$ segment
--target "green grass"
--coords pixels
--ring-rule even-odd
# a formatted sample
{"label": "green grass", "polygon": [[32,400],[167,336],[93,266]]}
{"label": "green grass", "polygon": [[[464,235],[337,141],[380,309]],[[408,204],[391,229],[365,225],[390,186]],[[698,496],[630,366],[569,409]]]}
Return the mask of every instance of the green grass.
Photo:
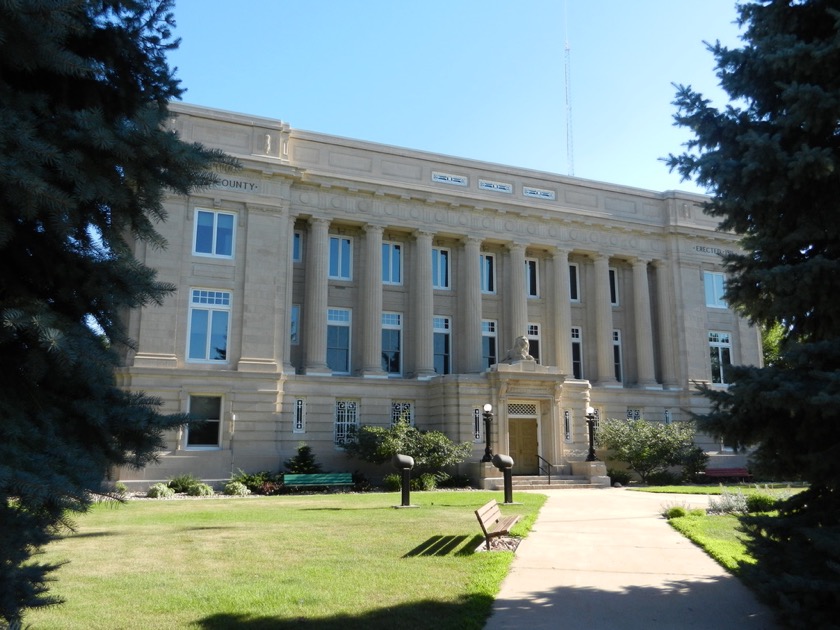
{"label": "green grass", "polygon": [[[133,501],[123,505],[100,505],[78,519],[78,531],[49,546],[39,562],[70,561],[56,572],[51,591],[67,601],[59,607],[29,611],[24,622],[40,629],[245,628],[250,630],[296,628],[365,628],[383,626],[398,628],[482,628],[514,555],[510,552],[473,553],[483,540],[473,512],[498,492],[412,492],[411,500],[418,508],[393,509],[400,504],[400,493],[310,495],[188,501]],[[521,492],[518,505],[502,506],[503,513],[524,515],[512,532],[521,535],[529,531],[546,497]]]}
{"label": "green grass", "polygon": [[806,487],[780,483],[757,484],[743,483],[744,484],[689,485],[656,486],[640,487],[631,487],[627,490],[654,493],[665,493],[699,495],[720,495],[725,490],[741,489],[745,493],[752,491],[770,494],[777,493],[781,495],[794,493],[803,491]]}
{"label": "green grass", "polygon": [[704,516],[687,516],[670,519],[669,523],[678,531],[700,547],[722,566],[733,574],[738,575],[740,565],[744,563],[754,564],[755,560],[748,552],[745,544],[746,534],[739,531],[740,523],[738,517],[733,515],[708,515]]}

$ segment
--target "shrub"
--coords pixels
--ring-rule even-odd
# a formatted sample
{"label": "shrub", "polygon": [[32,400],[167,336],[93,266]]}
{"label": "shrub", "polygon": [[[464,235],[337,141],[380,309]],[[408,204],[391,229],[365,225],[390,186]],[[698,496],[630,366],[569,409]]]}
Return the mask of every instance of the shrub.
{"label": "shrub", "polygon": [[412,490],[425,491],[432,491],[436,489],[437,485],[437,480],[435,474],[431,473],[422,473],[417,477],[411,479],[411,486]]}
{"label": "shrub", "polygon": [[615,484],[617,483],[623,486],[629,485],[632,478],[632,476],[630,472],[626,470],[617,470],[611,468],[607,470],[607,476],[609,476],[612,483]]}
{"label": "shrub", "polygon": [[391,473],[386,475],[383,479],[383,488],[387,491],[399,491],[401,488],[401,475],[396,473]]}
{"label": "shrub", "polygon": [[190,488],[201,483],[200,479],[191,474],[183,474],[170,479],[167,486],[177,493],[189,493]]}
{"label": "shrub", "polygon": [[661,470],[649,474],[646,481],[649,485],[656,486],[664,486],[677,485],[680,479],[677,475],[666,470]]}
{"label": "shrub", "polygon": [[259,494],[276,494],[282,488],[282,475],[269,472],[270,471],[262,471],[255,473],[246,473],[240,469],[230,480],[240,482],[248,488],[252,493]]}
{"label": "shrub", "polygon": [[175,495],[175,490],[170,487],[161,481],[150,486],[147,492],[147,497],[152,498],[170,498]]}
{"label": "shrub", "polygon": [[114,485],[114,491],[117,495],[123,496],[127,495],[128,491],[126,484],[118,480]]}
{"label": "shrub", "polygon": [[669,520],[673,518],[683,517],[687,515],[688,511],[685,507],[679,506],[675,506],[670,508],[669,508],[664,512],[664,516]]}
{"label": "shrub", "polygon": [[215,494],[213,488],[209,485],[205,483],[200,482],[189,487],[186,493],[190,496],[212,496]]}
{"label": "shrub", "polygon": [[241,482],[230,480],[224,485],[223,492],[225,495],[232,496],[246,496],[252,494],[249,488]]}
{"label": "shrub", "polygon": [[283,463],[288,473],[303,474],[313,474],[321,472],[322,468],[320,464],[316,463],[314,455],[310,446],[306,445],[305,443],[301,443],[298,447],[296,455]]}
{"label": "shrub", "polygon": [[778,507],[779,500],[775,497],[767,494],[759,493],[751,493],[746,496],[746,509],[748,513],[770,512],[774,510]]}
{"label": "shrub", "polygon": [[739,488],[734,492],[722,487],[720,496],[709,495],[709,513],[716,514],[745,514],[748,512],[746,498]]}
{"label": "shrub", "polygon": [[452,475],[444,473],[438,475],[438,488],[468,488],[472,485],[470,477],[464,474]]}

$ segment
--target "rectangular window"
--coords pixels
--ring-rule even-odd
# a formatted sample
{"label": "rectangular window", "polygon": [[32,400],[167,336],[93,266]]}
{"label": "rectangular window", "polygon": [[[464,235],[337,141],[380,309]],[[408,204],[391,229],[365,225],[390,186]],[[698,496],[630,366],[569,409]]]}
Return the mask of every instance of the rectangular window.
{"label": "rectangular window", "polygon": [[494,256],[491,254],[480,254],[480,277],[481,291],[484,293],[495,293],[495,269]]}
{"label": "rectangular window", "polygon": [[220,291],[197,289],[192,289],[189,318],[188,346],[188,361],[216,361],[223,362],[227,360],[227,344],[229,333],[229,327],[231,304],[231,293],[227,291]]}
{"label": "rectangular window", "polygon": [[482,320],[482,349],[483,363],[487,369],[498,362],[497,357],[497,324],[495,320]]}
{"label": "rectangular window", "polygon": [[383,284],[387,284],[398,285],[402,283],[402,247],[400,243],[387,242],[383,242],[382,247],[382,280]]}
{"label": "rectangular window", "polygon": [[565,441],[571,441],[572,437],[571,418],[571,412],[568,410],[564,410],[563,414],[564,420],[564,437]]}
{"label": "rectangular window", "polygon": [[580,327],[572,327],[571,332],[572,363],[573,369],[573,375],[575,379],[583,379],[582,348],[582,331]]}
{"label": "rectangular window", "polygon": [[382,370],[391,375],[399,375],[402,373],[401,366],[401,338],[402,334],[401,319],[401,314],[397,313],[386,313],[382,314],[381,322],[382,326]]}
{"label": "rectangular window", "polygon": [[351,311],[347,309],[328,309],[327,352],[327,362],[328,366],[334,374],[350,374]]}
{"label": "rectangular window", "polygon": [[706,306],[713,308],[727,308],[727,304],[724,299],[725,281],[725,274],[720,272],[712,272],[706,271],[704,274],[704,285]]}
{"label": "rectangular window", "polygon": [[293,235],[292,258],[294,262],[298,263],[302,261],[302,233],[296,230]]}
{"label": "rectangular window", "polygon": [[340,280],[352,280],[352,242],[349,237],[331,236],[329,244],[329,278]]}
{"label": "rectangular window", "polygon": [[434,327],[434,369],[437,374],[449,374],[451,371],[451,354],[450,337],[451,323],[449,317],[433,317]]}
{"label": "rectangular window", "polygon": [[576,302],[580,301],[579,284],[578,264],[569,264],[569,275],[570,299],[572,302]]}
{"label": "rectangular window", "polygon": [[538,261],[535,259],[526,259],[525,263],[526,269],[526,282],[528,297],[539,297],[539,292]]}
{"label": "rectangular window", "polygon": [[619,306],[619,298],[618,283],[617,270],[614,268],[609,268],[609,278],[610,300],[612,306]]}
{"label": "rectangular window", "polygon": [[211,449],[220,447],[220,438],[222,398],[217,396],[191,395],[189,401],[189,421],[187,428],[186,448],[191,449]]}
{"label": "rectangular window", "polygon": [[450,278],[449,261],[450,251],[447,249],[437,248],[433,248],[432,253],[432,262],[433,288],[438,289],[450,289]]}
{"label": "rectangular window", "polygon": [[613,337],[613,356],[615,377],[617,381],[622,382],[623,373],[622,372],[622,358],[621,335],[619,330],[614,330],[612,335]]}
{"label": "rectangular window", "polygon": [[293,422],[293,433],[305,433],[306,423],[305,424],[306,416],[306,403],[305,399],[296,399],[295,402]]}
{"label": "rectangular window", "polygon": [[300,305],[292,304],[290,312],[290,341],[291,345],[299,345],[300,341]]}
{"label": "rectangular window", "polygon": [[414,425],[413,403],[409,401],[392,401],[391,422],[392,426],[401,421],[406,422],[411,425]]}
{"label": "rectangular window", "polygon": [[336,400],[335,409],[334,438],[335,445],[342,445],[347,443],[354,438],[356,430],[358,426],[358,402],[354,400]]}
{"label": "rectangular window", "polygon": [[231,213],[197,209],[195,217],[194,254],[224,258],[232,258],[234,251],[235,214]]}
{"label": "rectangular window", "polygon": [[726,370],[727,366],[731,365],[731,350],[732,350],[730,334],[725,332],[709,332],[709,344],[712,382],[718,384],[726,384]]}
{"label": "rectangular window", "polygon": [[540,328],[538,324],[529,323],[527,327],[527,336],[529,343],[529,353],[538,364],[540,361]]}

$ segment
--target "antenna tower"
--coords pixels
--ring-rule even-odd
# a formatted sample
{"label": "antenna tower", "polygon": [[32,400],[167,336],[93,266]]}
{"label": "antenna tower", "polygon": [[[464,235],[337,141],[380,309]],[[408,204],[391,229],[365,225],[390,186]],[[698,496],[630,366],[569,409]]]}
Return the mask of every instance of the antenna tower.
{"label": "antenna tower", "polygon": [[572,123],[571,79],[571,48],[568,36],[568,0],[565,1],[565,21],[564,25],[565,33],[564,57],[565,65],[565,94],[566,116],[566,139],[568,175],[574,176],[574,153]]}

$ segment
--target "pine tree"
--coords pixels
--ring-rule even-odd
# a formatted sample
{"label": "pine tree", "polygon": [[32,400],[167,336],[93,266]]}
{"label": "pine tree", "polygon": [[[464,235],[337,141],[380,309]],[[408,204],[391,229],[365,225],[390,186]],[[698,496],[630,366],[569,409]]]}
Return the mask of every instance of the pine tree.
{"label": "pine tree", "polygon": [[321,465],[317,463],[311,447],[302,442],[298,447],[296,455],[289,459],[284,461],[284,466],[287,472],[297,474],[312,474],[321,472]]}
{"label": "pine tree", "polygon": [[163,432],[183,422],[182,416],[160,414],[158,400],[117,387],[114,370],[120,352],[129,342],[119,317],[127,309],[162,302],[173,287],[157,281],[154,273],[133,256],[135,241],[159,248],[165,245],[154,224],[166,218],[161,199],[167,190],[183,194],[216,181],[212,169],[233,167],[234,163],[220,152],[185,143],[167,129],[169,101],[183,93],[164,57],[173,46],[170,0],[43,0],[0,3],[0,304],[0,619],[17,624],[25,609],[57,601],[47,590],[51,566],[29,560],[69,523],[69,514],[86,510],[113,465],[146,465],[163,445]]}
{"label": "pine tree", "polygon": [[739,233],[743,251],[724,257],[729,276],[725,296],[730,305],[764,328],[783,325],[778,355],[768,367],[738,366],[730,369],[728,391],[704,389],[712,404],[712,413],[700,421],[703,430],[756,447],[755,461],[759,469],[782,478],[801,478],[811,483],[807,492],[786,503],[780,518],[756,529],[762,566],[778,578],[764,582],[768,592],[786,593],[789,623],[805,624],[809,614],[815,628],[829,618],[816,615],[840,606],[840,465],[840,201],[840,0],[768,0],[738,5],[743,47],[732,50],[717,43],[708,47],[716,59],[717,76],[732,101],[721,111],[689,87],[678,86],[676,122],[694,132],[684,154],[668,157],[669,166],[708,189],[712,196],[706,212],[722,219],[721,228]]}

